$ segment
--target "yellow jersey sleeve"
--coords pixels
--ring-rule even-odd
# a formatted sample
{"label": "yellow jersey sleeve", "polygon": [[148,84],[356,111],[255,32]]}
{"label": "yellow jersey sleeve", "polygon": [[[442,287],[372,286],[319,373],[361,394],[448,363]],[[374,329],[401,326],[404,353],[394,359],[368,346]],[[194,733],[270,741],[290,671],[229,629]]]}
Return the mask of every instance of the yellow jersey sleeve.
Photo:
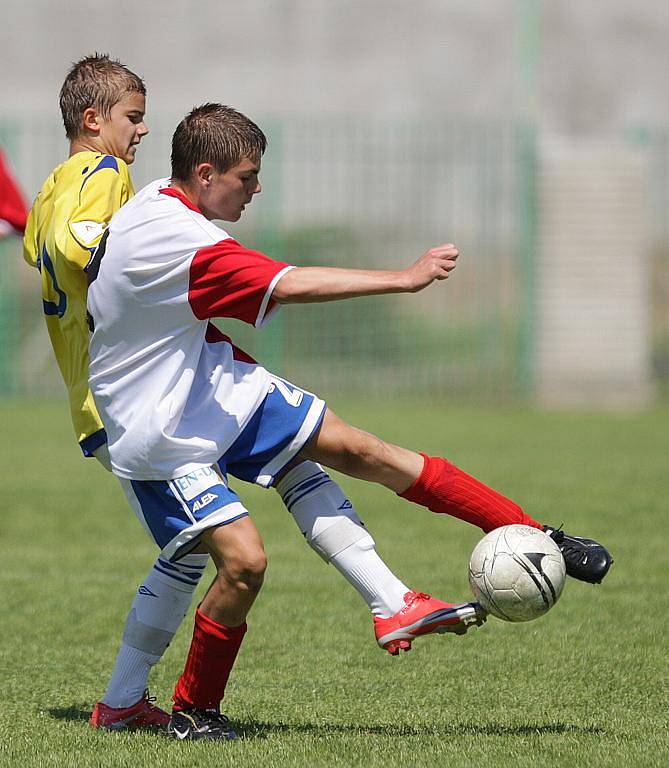
{"label": "yellow jersey sleeve", "polygon": [[40,240],[44,240],[46,232],[50,225],[50,212],[53,207],[52,203],[56,169],[45,182],[37,196],[29,213],[23,240],[23,253],[24,259],[30,266],[39,269],[41,264],[40,257]]}
{"label": "yellow jersey sleeve", "polygon": [[23,240],[23,252],[24,260],[32,267],[37,268],[38,264],[38,248],[37,248],[35,227],[32,209],[29,215]]}

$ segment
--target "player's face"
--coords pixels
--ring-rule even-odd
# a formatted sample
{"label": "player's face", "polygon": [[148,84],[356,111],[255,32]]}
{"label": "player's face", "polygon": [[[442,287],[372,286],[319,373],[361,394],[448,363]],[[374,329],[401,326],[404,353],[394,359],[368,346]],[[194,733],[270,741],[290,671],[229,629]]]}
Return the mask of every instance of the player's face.
{"label": "player's face", "polygon": [[100,119],[100,126],[99,137],[106,152],[122,159],[129,165],[134,161],[136,151],[140,141],[150,131],[144,121],[145,107],[145,95],[138,93],[131,93],[123,98],[112,107],[109,117]]}
{"label": "player's face", "polygon": [[223,173],[212,170],[210,181],[200,201],[203,212],[208,218],[226,221],[238,221],[246,206],[251,202],[254,195],[261,191],[259,180],[260,162],[244,158],[240,163]]}

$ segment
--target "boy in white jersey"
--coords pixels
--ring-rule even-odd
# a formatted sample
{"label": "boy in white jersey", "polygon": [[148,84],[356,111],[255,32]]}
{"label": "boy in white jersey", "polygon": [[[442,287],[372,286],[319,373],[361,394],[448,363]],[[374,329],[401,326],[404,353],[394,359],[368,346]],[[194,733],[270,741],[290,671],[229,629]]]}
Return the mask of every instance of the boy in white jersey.
{"label": "boy in white jersey", "polygon": [[[107,429],[112,467],[123,483],[128,497],[167,560],[174,565],[201,543],[217,565],[217,577],[196,612],[194,635],[185,668],[176,686],[170,731],[176,738],[234,738],[227,719],[219,713],[220,701],[246,629],[245,620],[261,585],[266,564],[262,543],[246,509],[227,483],[227,474],[268,487],[274,485],[299,521],[301,501],[331,482],[321,468],[301,462],[310,458],[355,477],[383,484],[406,499],[477,524],[485,531],[507,524],[520,523],[543,528],[514,503],[445,461],[386,443],[341,421],[314,395],[269,373],[235,346],[208,321],[214,317],[233,317],[259,326],[282,304],[335,300],[367,295],[419,291],[434,281],[446,279],[455,266],[459,251],[450,244],[431,249],[407,269],[396,271],[293,267],[244,248],[210,220],[236,221],[260,188],[258,176],[266,139],[258,127],[233,109],[210,103],[192,111],[177,128],[172,143],[172,177],[150,184],[115,216],[89,268],[90,384]],[[598,583],[607,572],[612,559],[600,544],[546,529],[560,541],[571,576]],[[329,558],[365,535],[358,519],[351,515],[331,526],[306,515],[302,529],[312,546]],[[405,608],[392,617],[375,621],[378,643],[396,652],[414,637],[421,622],[411,620],[411,611],[429,596],[408,592]],[[438,623],[440,631],[462,632],[485,619],[479,605],[442,603],[424,621]]]}
{"label": "boy in white jersey", "polygon": [[[70,157],[48,177],[32,208],[24,243],[26,260],[41,271],[43,310],[54,352],[68,390],[72,422],[84,456],[94,455],[108,468],[105,432],[88,387],[88,330],[85,310],[87,286],[84,271],[113,214],[135,194],[128,170],[141,139],[149,132],[144,121],[145,87],[141,79],[123,65],[105,55],[93,55],[76,62],[65,80],[60,95],[61,111],[70,146]],[[139,587],[126,622],[121,647],[104,697],[94,706],[91,725],[116,730],[151,725],[166,725],[170,715],[151,704],[145,691],[150,669],[161,657],[184,616],[208,560],[208,554],[194,552],[172,564],[160,556]],[[332,562],[368,603],[377,625],[406,609],[405,595],[415,595],[387,567],[377,554],[371,536],[356,529],[356,537],[337,545],[337,551],[309,542],[328,562]],[[298,512],[292,514],[304,530],[335,524],[341,529],[355,513],[341,490],[318,466],[306,461],[300,470],[307,478],[319,476],[319,486],[301,499]],[[449,619],[440,615],[440,600],[420,600],[411,608],[411,618],[424,621],[402,645],[407,650],[413,637],[443,628]],[[395,647],[387,642],[380,645],[395,653]],[[143,396],[137,397],[137,408],[143,404]]]}

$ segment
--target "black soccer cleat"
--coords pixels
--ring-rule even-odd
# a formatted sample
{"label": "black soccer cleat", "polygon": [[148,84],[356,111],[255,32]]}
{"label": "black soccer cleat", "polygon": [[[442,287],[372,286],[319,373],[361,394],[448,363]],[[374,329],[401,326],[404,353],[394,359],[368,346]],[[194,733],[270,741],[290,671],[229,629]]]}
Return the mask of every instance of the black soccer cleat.
{"label": "black soccer cleat", "polygon": [[237,735],[230,725],[228,718],[215,709],[198,710],[193,708],[173,712],[167,728],[168,735],[179,740],[236,740]]}
{"label": "black soccer cleat", "polygon": [[564,531],[548,526],[544,526],[544,530],[557,544],[565,560],[567,575],[582,581],[595,584],[601,582],[608,572],[613,562],[613,558],[604,546],[591,539],[568,535]]}

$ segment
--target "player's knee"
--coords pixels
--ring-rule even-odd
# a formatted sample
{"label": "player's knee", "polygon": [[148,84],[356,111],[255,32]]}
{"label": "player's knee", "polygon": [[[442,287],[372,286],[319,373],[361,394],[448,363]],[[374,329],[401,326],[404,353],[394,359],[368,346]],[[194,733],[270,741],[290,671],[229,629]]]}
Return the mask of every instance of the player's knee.
{"label": "player's knee", "polygon": [[236,588],[247,590],[251,592],[258,592],[262,586],[267,565],[266,555],[260,547],[252,550],[237,553],[227,558],[222,568],[222,575],[226,583],[233,584]]}

